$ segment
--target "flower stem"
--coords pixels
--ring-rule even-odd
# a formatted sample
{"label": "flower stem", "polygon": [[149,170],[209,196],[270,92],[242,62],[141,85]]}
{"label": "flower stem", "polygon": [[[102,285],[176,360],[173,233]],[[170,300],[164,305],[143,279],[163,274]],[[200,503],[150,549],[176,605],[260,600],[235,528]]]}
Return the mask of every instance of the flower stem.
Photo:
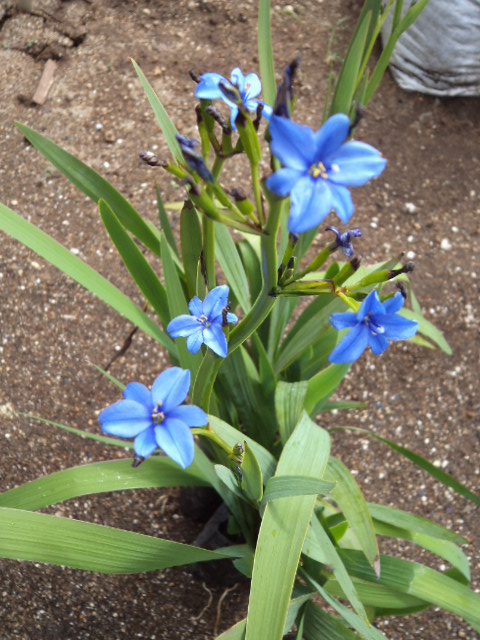
{"label": "flower stem", "polygon": [[198,436],[207,438],[219,447],[229,455],[233,454],[232,453],[232,448],[224,441],[209,427],[203,428],[192,428],[191,430],[192,434]]}

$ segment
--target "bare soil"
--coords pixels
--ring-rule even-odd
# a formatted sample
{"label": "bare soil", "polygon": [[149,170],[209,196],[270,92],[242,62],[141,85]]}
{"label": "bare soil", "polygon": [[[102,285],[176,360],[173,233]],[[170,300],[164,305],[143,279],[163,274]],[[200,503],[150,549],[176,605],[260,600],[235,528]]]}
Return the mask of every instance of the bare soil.
{"label": "bare soil", "polygon": [[[167,151],[128,57],[136,59],[160,96],[178,128],[186,135],[195,135],[193,85],[187,71],[229,73],[236,65],[246,72],[259,71],[256,50],[256,3],[251,0],[106,1],[90,0],[33,0],[33,13],[20,13],[4,0],[0,2],[0,132],[0,200],[48,232],[142,305],[141,299],[110,244],[95,207],[28,146],[13,124],[16,119],[42,132],[98,170],[120,190],[144,216],[156,223],[154,179],[168,200],[184,197],[166,175],[139,162],[138,153],[156,146],[156,154],[167,158]],[[444,333],[453,350],[453,356],[405,344],[393,345],[381,359],[366,354],[354,367],[338,397],[367,401],[369,409],[349,415],[322,417],[322,423],[360,425],[425,455],[474,491],[479,489],[480,417],[479,380],[480,174],[480,102],[475,99],[443,100],[402,92],[387,74],[376,100],[368,108],[357,135],[380,149],[390,162],[381,178],[355,194],[355,225],[364,231],[356,250],[369,262],[405,251],[415,258],[414,288],[426,314]],[[97,433],[97,412],[118,398],[116,391],[90,364],[107,365],[133,327],[92,296],[4,234],[0,238],[0,391],[1,491],[66,467],[125,455],[17,415],[25,412]],[[0,638],[94,638],[209,639],[245,615],[249,589],[240,581],[226,594],[226,583],[181,569],[135,576],[105,576],[6,560],[1,563]],[[479,511],[385,448],[358,436],[334,435],[335,451],[354,471],[369,500],[394,505],[446,525],[472,540],[466,551],[472,562],[473,588],[480,589]],[[289,4],[274,2],[272,27],[277,70],[301,52],[302,65],[296,121],[319,126],[329,63],[337,67],[362,4],[353,0],[303,0]],[[54,508],[49,512],[191,543],[202,526],[179,508],[179,490],[133,492],[74,500]],[[405,620],[386,620],[379,625],[393,640],[430,640],[478,637],[468,626],[447,613],[432,610]],[[163,353],[149,338],[137,332],[128,351],[112,365],[112,374],[125,382],[140,380],[149,385],[167,363]],[[47,59],[58,60],[54,83],[43,107],[30,102]],[[402,552],[442,570],[437,561],[403,545]]]}

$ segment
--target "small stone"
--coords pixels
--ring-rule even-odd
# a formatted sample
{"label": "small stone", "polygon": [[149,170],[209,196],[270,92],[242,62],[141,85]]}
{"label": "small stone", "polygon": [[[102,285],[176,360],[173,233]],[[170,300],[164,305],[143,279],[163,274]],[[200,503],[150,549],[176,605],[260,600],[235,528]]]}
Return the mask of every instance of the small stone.
{"label": "small stone", "polygon": [[103,125],[100,123],[96,123],[95,128],[97,131],[101,131],[103,129]]}
{"label": "small stone", "polygon": [[405,202],[404,208],[405,212],[409,214],[415,214],[417,210],[417,208],[415,204],[411,202],[407,202],[406,204]]}
{"label": "small stone", "polygon": [[441,241],[440,246],[442,250],[447,251],[451,250],[452,246],[448,238],[443,238]]}
{"label": "small stone", "polygon": [[407,260],[414,260],[416,256],[416,253],[413,251],[411,250],[406,253]]}
{"label": "small stone", "polygon": [[105,142],[110,143],[114,143],[116,138],[114,132],[111,130],[105,130],[104,134],[104,138]]}

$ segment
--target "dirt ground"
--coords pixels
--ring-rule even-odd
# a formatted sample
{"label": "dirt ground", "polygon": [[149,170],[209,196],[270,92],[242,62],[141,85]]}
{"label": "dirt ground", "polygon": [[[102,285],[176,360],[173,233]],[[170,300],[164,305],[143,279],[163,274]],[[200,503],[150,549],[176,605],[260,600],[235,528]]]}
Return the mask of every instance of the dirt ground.
{"label": "dirt ground", "polygon": [[[116,186],[145,217],[156,222],[154,179],[168,200],[184,197],[166,175],[139,162],[138,153],[148,148],[167,158],[167,151],[128,57],[134,57],[151,81],[179,130],[186,135],[195,135],[193,85],[187,71],[228,73],[237,65],[245,72],[258,71],[256,48],[256,3],[252,0],[105,1],[93,0],[33,0],[33,14],[16,13],[5,0],[0,1],[0,200],[49,233],[141,304],[141,299],[112,248],[93,203],[77,192],[34,151],[14,128],[14,119],[29,124],[90,164]],[[355,194],[355,225],[364,231],[356,250],[368,261],[377,261],[405,250],[415,257],[414,288],[427,317],[441,328],[454,351],[452,356],[404,344],[394,345],[379,359],[366,354],[353,368],[339,397],[367,401],[370,408],[362,413],[321,418],[324,424],[354,424],[390,438],[422,454],[474,490],[478,490],[480,441],[478,280],[480,276],[480,104],[478,100],[443,100],[402,92],[387,75],[357,134],[381,150],[390,162],[381,178]],[[27,412],[97,433],[97,412],[119,397],[90,364],[105,366],[122,345],[132,325],[10,238],[0,235],[0,490],[5,490],[39,476],[71,466],[125,455],[13,414]],[[221,601],[226,585],[182,569],[134,576],[104,576],[5,560],[0,565],[0,638],[92,638],[209,639],[245,615],[248,595],[245,584],[236,583]],[[354,471],[369,500],[390,504],[445,524],[472,541],[466,550],[472,562],[473,588],[480,589],[479,513],[475,508],[381,446],[356,436],[334,435],[334,450]],[[329,63],[337,64],[360,11],[360,0],[303,0],[289,4],[274,1],[272,26],[277,70],[301,52],[302,60],[296,121],[319,126]],[[179,490],[134,492],[75,500],[49,510],[53,513],[192,543],[201,526],[179,508]],[[379,627],[393,640],[441,640],[478,637],[469,627],[446,613],[432,610],[405,620],[385,620]],[[137,333],[128,352],[113,364],[111,373],[126,383],[136,379],[149,385],[165,365],[164,354],[149,338]],[[59,62],[45,105],[33,107],[31,99],[48,58]],[[438,562],[404,544],[402,552],[442,570]],[[333,28],[337,36],[328,46]]]}

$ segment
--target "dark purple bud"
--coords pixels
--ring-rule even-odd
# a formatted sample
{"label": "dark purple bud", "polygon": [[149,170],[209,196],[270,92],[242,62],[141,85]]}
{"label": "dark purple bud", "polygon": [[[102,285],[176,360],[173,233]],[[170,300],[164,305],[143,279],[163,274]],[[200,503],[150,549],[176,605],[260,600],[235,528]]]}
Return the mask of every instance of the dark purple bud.
{"label": "dark purple bud", "polygon": [[341,248],[343,253],[346,257],[351,258],[354,253],[354,249],[351,241],[354,238],[363,236],[360,229],[348,230],[342,234],[336,227],[330,226],[324,230],[334,232],[336,236],[336,248]]}
{"label": "dark purple bud", "polygon": [[363,118],[364,114],[364,111],[361,105],[357,105],[354,116],[353,121],[350,126],[349,133],[349,137],[350,137],[355,129],[359,124]]}
{"label": "dark purple bud", "polygon": [[189,169],[197,173],[200,177],[200,178],[206,182],[213,182],[214,180],[212,175],[206,166],[203,157],[196,150],[199,144],[197,141],[188,138],[177,133],[176,138],[179,144],[185,161]]}
{"label": "dark purple bud", "polygon": [[212,117],[219,125],[222,129],[223,133],[229,135],[233,132],[229,124],[223,117],[217,109],[210,104],[206,109],[206,113]]}
{"label": "dark purple bud", "polygon": [[274,114],[281,117],[290,118],[291,106],[294,97],[293,88],[293,81],[300,64],[300,56],[299,56],[284,68],[283,80],[278,89],[274,109]]}
{"label": "dark purple bud", "polygon": [[199,74],[193,70],[190,70],[189,73],[190,76],[193,81],[198,84],[201,82],[201,74]]}
{"label": "dark purple bud", "polygon": [[242,105],[242,98],[239,90],[230,83],[222,79],[218,83],[218,87],[221,91],[225,98],[231,102],[237,105]]}
{"label": "dark purple bud", "polygon": [[132,465],[133,468],[137,468],[140,464],[144,462],[145,458],[135,455]]}

